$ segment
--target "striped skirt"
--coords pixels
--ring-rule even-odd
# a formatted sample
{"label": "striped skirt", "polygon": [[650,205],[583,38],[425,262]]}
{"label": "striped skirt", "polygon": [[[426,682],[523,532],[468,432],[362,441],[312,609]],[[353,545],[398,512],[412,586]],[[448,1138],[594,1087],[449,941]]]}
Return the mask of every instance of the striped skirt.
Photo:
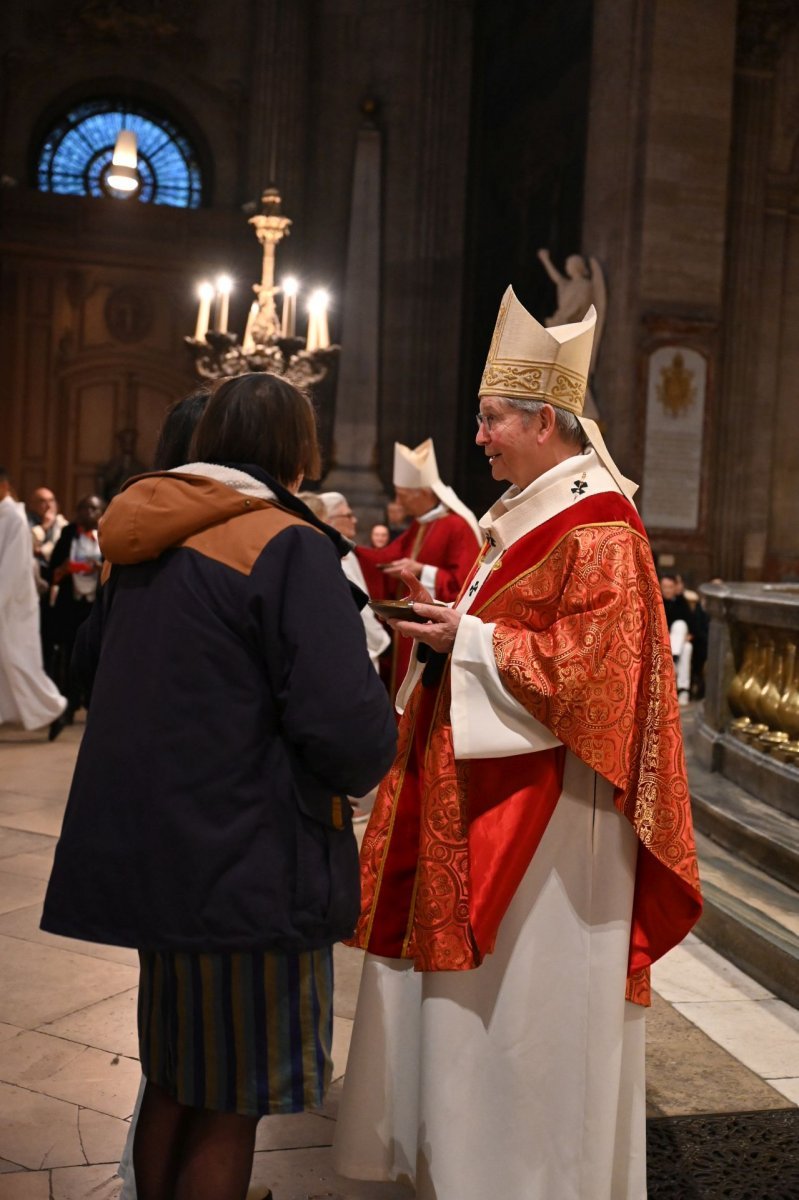
{"label": "striped skirt", "polygon": [[138,1011],[139,1048],[143,1074],[183,1105],[250,1116],[292,1113],[320,1105],[331,1076],[333,968],[332,947],[292,954],[268,952],[196,953],[165,951],[140,951],[140,981]]}

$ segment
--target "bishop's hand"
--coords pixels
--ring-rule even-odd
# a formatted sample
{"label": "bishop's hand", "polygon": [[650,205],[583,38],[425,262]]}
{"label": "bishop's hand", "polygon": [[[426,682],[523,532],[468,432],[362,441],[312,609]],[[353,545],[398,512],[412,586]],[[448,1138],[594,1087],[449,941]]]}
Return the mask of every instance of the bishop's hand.
{"label": "bishop's hand", "polygon": [[388,622],[392,628],[403,636],[413,638],[430,646],[433,650],[445,654],[449,653],[453,646],[462,614],[447,606],[435,604],[428,591],[422,587],[410,572],[403,572],[401,578],[408,588],[413,601],[414,612],[419,616],[424,618],[424,622],[396,620],[392,619]]}

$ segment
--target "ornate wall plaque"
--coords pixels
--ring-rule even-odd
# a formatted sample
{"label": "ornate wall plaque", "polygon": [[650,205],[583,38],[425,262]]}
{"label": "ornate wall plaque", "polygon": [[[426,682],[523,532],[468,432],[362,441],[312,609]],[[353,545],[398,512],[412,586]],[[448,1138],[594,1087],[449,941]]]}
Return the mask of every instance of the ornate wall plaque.
{"label": "ornate wall plaque", "polygon": [[694,531],[699,527],[701,469],[707,370],[707,362],[703,355],[686,346],[669,345],[658,348],[649,357],[647,375],[646,433],[642,489],[642,517],[646,525],[659,529]]}
{"label": "ornate wall plaque", "polygon": [[106,302],[104,312],[106,324],[113,338],[119,342],[130,344],[143,340],[150,331],[153,321],[153,309],[149,294],[138,288],[126,286],[115,289],[110,294]]}

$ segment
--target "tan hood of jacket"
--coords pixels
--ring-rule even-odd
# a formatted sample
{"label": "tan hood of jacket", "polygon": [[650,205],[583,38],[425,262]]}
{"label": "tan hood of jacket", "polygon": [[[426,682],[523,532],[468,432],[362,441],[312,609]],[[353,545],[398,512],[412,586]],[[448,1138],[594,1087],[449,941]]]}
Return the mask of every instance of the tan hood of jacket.
{"label": "tan hood of jacket", "polygon": [[179,545],[192,535],[241,515],[273,507],[274,502],[254,496],[247,496],[226,485],[211,478],[171,471],[136,477],[126,484],[124,490],[113,499],[99,525],[99,543],[106,561],[111,564],[126,565],[155,559],[168,549]]}

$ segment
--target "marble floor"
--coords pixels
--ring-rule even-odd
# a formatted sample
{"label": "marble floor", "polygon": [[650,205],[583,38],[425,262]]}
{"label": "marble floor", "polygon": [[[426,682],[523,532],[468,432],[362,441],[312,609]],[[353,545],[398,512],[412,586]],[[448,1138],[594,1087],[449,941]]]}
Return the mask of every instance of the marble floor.
{"label": "marble floor", "polygon": [[[38,931],[40,909],[82,726],[76,724],[55,743],[5,727],[0,730],[0,1200],[110,1200],[120,1194],[116,1167],[126,1136],[139,1081],[135,1027],[137,967],[133,952],[58,938]],[[691,936],[654,968],[655,1001],[648,1022],[648,1102],[651,1115],[772,1109],[799,1105],[799,1015]],[[257,1200],[271,1186],[276,1200],[404,1200],[411,1194],[402,1186],[352,1183],[334,1175],[329,1161],[340,1080],[344,1074],[360,969],[360,953],[336,947],[335,1083],[323,1111],[266,1120],[260,1126],[249,1200]]]}

